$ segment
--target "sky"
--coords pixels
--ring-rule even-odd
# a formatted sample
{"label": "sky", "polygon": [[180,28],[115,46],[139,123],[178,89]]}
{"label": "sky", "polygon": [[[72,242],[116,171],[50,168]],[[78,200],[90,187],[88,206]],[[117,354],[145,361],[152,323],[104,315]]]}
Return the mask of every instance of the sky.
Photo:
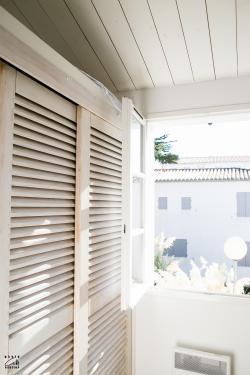
{"label": "sky", "polygon": [[225,123],[221,122],[214,122],[210,127],[207,122],[200,124],[180,124],[174,125],[162,124],[160,129],[156,131],[155,135],[161,135],[165,133],[169,134],[169,140],[177,140],[172,145],[171,152],[176,154],[180,157],[205,156],[220,156],[225,155],[229,156],[240,155],[250,155],[250,120],[248,121],[241,121]]}

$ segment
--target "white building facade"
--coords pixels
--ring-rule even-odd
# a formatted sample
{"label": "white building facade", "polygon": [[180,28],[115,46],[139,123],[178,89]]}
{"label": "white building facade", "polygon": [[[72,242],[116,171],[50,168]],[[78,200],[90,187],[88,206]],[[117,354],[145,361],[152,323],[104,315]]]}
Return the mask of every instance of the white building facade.
{"label": "white building facade", "polygon": [[208,262],[225,263],[230,267],[230,263],[224,255],[224,243],[229,237],[238,236],[245,240],[248,246],[248,254],[239,264],[239,276],[244,277],[250,277],[250,176],[249,161],[245,159],[238,162],[233,159],[229,159],[223,162],[204,158],[195,163],[182,162],[157,171],[155,187],[155,232],[156,236],[163,232],[166,238],[173,237],[175,241],[173,247],[169,249],[169,254],[182,258],[181,265],[184,270],[188,271],[191,259],[199,264],[200,256],[204,257]]}

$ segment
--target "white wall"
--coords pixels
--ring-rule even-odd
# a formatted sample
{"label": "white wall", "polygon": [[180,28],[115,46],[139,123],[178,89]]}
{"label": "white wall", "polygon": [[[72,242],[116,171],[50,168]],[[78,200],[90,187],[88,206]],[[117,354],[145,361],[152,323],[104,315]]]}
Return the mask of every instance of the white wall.
{"label": "white wall", "polygon": [[242,110],[250,108],[250,76],[236,78],[220,79],[215,81],[199,82],[168,87],[126,91],[121,93],[120,96],[126,96],[132,99],[134,104],[143,114],[148,119],[155,119],[168,116],[175,115],[201,114],[211,112],[219,112],[235,110]]}
{"label": "white wall", "polygon": [[233,361],[233,375],[250,375],[250,326],[249,322],[250,310],[250,301],[249,297],[218,296],[175,291],[157,290],[147,293],[138,304],[133,312],[134,342],[134,375],[172,375],[171,366],[173,348],[177,345],[194,348],[207,351],[232,355]]}
{"label": "white wall", "polygon": [[[199,262],[200,255],[204,257],[209,261],[224,262],[231,265],[224,255],[223,247],[226,239],[232,236],[240,236],[246,241],[250,241],[250,217],[237,217],[236,193],[250,191],[250,187],[249,182],[225,182],[159,182],[155,183],[155,235],[163,232],[166,237],[172,237],[187,239],[187,246],[188,258]],[[191,210],[181,210],[181,197],[191,197],[192,201],[192,206]],[[168,196],[168,210],[162,210],[158,209],[158,196]],[[239,277],[250,276],[250,268],[239,267]]]}

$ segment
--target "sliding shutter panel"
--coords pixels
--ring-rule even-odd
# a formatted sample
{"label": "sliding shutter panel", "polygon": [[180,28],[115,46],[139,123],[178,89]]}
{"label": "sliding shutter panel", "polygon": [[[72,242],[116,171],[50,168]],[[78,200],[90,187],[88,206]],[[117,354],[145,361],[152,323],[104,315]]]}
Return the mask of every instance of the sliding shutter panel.
{"label": "sliding shutter panel", "polygon": [[34,81],[18,73],[17,76],[14,115],[12,172],[10,254],[9,293],[9,355],[20,355],[20,368],[11,370],[11,374],[33,375],[44,374],[71,374],[73,370],[73,356],[74,276],[75,222],[75,185],[76,163],[76,106],[70,102]]}
{"label": "sliding shutter panel", "polygon": [[90,197],[89,220],[89,281],[88,285],[89,301],[89,317],[88,322],[89,338],[88,361],[88,374],[114,375],[125,374],[126,350],[126,338],[127,322],[125,313],[121,311],[121,247],[122,225],[122,139],[121,130],[112,126],[95,116],[91,114],[90,143]]}

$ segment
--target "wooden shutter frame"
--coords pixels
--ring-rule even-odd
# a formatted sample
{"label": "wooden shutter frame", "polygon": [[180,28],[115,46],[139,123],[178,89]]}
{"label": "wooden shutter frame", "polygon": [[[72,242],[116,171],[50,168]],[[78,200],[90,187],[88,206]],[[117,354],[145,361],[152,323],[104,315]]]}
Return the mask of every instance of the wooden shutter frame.
{"label": "wooden shutter frame", "polygon": [[14,113],[16,74],[16,70],[1,62],[0,63],[0,141],[1,143],[0,152],[0,234],[1,260],[0,265],[0,338],[0,367],[4,374],[8,372],[5,369],[5,363],[4,356],[9,354],[8,343],[8,331],[9,309],[9,290],[7,286],[9,283],[9,268],[10,256],[9,252],[10,234],[11,191],[11,186],[12,172],[11,168],[12,162],[12,152],[13,144],[12,139],[13,135]]}

